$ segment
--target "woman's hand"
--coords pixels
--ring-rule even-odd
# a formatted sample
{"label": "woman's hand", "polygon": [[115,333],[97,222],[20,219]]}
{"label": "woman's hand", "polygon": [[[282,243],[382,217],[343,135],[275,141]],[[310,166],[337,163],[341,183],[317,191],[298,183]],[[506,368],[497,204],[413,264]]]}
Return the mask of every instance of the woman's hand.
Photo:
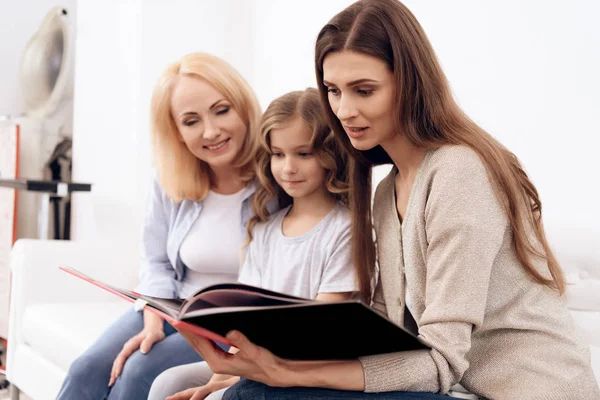
{"label": "woman's hand", "polygon": [[232,331],[227,334],[226,338],[239,350],[235,355],[224,351],[213,342],[200,336],[182,330],[180,332],[188,342],[204,359],[215,374],[224,374],[238,376],[264,383],[270,386],[286,386],[287,368],[287,361],[276,356],[266,349],[252,343],[241,333],[237,331]]}
{"label": "woman's hand", "polygon": [[214,374],[206,385],[185,390],[168,397],[166,400],[203,400],[210,394],[217,391],[231,386],[238,382],[240,377],[222,374]]}
{"label": "woman's hand", "polygon": [[144,329],[125,343],[121,351],[114,360],[110,376],[109,387],[113,385],[122,372],[125,363],[129,356],[139,349],[144,354],[148,353],[151,349],[153,344],[165,338],[163,321],[162,318],[151,312],[144,310]]}
{"label": "woman's hand", "polygon": [[266,349],[256,345],[248,340],[243,334],[237,331],[230,331],[226,337],[238,351],[235,355],[224,351],[213,342],[200,336],[181,330],[181,334],[188,342],[204,359],[214,373],[235,375],[266,384],[273,387],[288,387],[295,386],[328,388],[342,390],[364,391],[365,385],[363,366],[358,360],[306,361],[292,361],[279,358]]}

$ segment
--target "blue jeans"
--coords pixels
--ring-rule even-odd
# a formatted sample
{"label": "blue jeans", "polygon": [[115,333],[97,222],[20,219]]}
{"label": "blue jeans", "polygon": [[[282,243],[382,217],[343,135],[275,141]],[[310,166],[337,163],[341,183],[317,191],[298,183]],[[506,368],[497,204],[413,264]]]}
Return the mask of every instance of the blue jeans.
{"label": "blue jeans", "polygon": [[109,399],[146,400],[153,380],[161,373],[167,369],[175,366],[202,361],[201,357],[171,325],[165,322],[164,327],[165,339],[154,344],[150,352],[144,355],[139,350],[133,353],[127,360],[120,376],[110,389],[108,385],[113,362],[127,340],[140,332],[143,328],[143,313],[131,309],[122,316],[106,330],[94,344],[72,363],[58,396],[57,400],[94,400]]}
{"label": "blue jeans", "polygon": [[368,400],[372,399],[383,400],[415,400],[419,399],[428,400],[448,400],[452,397],[434,393],[416,392],[397,392],[369,393],[328,389],[295,387],[289,388],[276,388],[242,378],[240,381],[225,392],[222,400],[262,400],[266,399],[293,400],[309,399],[313,400],[334,399],[357,400]]}

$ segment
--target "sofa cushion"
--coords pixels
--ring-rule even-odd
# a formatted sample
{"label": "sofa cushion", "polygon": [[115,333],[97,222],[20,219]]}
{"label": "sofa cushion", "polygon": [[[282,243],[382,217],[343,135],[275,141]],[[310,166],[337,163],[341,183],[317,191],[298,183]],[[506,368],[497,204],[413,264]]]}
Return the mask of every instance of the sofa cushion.
{"label": "sofa cushion", "polygon": [[24,342],[43,357],[67,371],[71,362],[90,346],[103,332],[106,328],[131,307],[130,303],[123,301],[96,303],[60,303],[38,304],[27,307],[23,316],[23,328],[22,332]]}
{"label": "sofa cushion", "polygon": [[583,337],[589,344],[600,348],[600,312],[595,312],[574,310],[570,310],[571,314]]}

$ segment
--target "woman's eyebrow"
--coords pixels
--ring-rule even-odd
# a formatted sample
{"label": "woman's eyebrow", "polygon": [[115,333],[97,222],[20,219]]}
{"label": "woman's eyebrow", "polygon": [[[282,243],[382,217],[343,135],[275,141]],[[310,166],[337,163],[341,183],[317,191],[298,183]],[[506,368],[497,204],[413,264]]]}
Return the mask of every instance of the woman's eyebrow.
{"label": "woman's eyebrow", "polygon": [[[223,99],[219,99],[210,106],[209,109],[210,110],[214,109],[214,108],[222,102],[224,102],[227,100]],[[199,115],[197,112],[193,111],[189,111],[180,115],[180,117],[182,117],[190,115]]]}
{"label": "woman's eyebrow", "polygon": [[[373,79],[365,78],[361,78],[363,79],[358,79],[347,83],[346,86],[353,86],[364,83],[377,83],[378,81]],[[325,80],[323,82],[324,85],[329,86],[336,86],[336,85]]]}

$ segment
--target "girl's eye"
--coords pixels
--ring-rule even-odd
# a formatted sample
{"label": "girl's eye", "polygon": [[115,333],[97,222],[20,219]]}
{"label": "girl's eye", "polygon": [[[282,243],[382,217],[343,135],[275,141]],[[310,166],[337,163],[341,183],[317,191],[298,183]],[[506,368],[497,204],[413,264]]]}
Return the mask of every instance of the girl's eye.
{"label": "girl's eye", "polygon": [[272,152],[272,157],[278,158],[283,157],[283,154],[278,152],[274,152],[273,154]]}
{"label": "girl's eye", "polygon": [[339,89],[333,88],[327,88],[328,93],[330,93],[334,96],[338,96],[340,93]]}
{"label": "girl's eye", "polygon": [[301,152],[298,154],[302,157],[308,157],[312,155],[312,153],[308,152]]}
{"label": "girl's eye", "polygon": [[215,113],[218,115],[222,115],[227,114],[230,109],[229,107],[225,107],[225,108],[220,109]]}
{"label": "girl's eye", "polygon": [[183,123],[184,126],[188,126],[188,127],[193,125],[197,123],[199,121],[197,120],[188,120]]}

